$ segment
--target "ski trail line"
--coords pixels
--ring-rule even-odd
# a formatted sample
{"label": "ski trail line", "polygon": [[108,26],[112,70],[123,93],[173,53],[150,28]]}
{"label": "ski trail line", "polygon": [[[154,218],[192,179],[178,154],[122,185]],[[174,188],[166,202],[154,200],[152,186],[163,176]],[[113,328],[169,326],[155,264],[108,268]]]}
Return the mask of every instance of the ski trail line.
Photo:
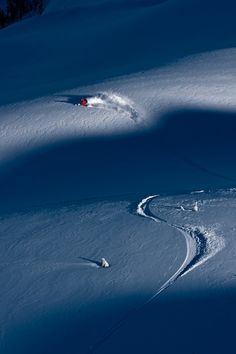
{"label": "ski trail line", "polygon": [[171,223],[166,220],[155,215],[150,211],[149,205],[152,200],[158,197],[158,195],[154,195],[146,198],[141,201],[138,205],[137,210],[137,214],[143,217],[145,217],[159,223],[160,222],[165,223],[169,226],[176,229],[182,233],[185,238],[187,250],[185,259],[180,267],[170,279],[159,289],[157,293],[152,296],[153,297],[147,301],[149,302],[155,298],[159,293],[165,289],[176,280],[180,277],[185,275],[195,268],[206,262],[207,260],[211,258],[224,248],[224,239],[221,237],[216,235],[213,230],[209,230],[201,226],[200,227],[194,226],[182,226]]}
{"label": "ski trail line", "polygon": [[201,227],[189,227],[181,226],[170,223],[166,220],[155,215],[150,211],[149,205],[153,199],[157,198],[159,195],[153,195],[145,198],[138,204],[136,212],[139,216],[150,219],[157,223],[164,223],[170,227],[174,228],[181,232],[185,238],[186,242],[186,255],[184,261],[174,274],[145,302],[141,305],[131,310],[122,318],[117,322],[94,344],[89,347],[88,354],[94,353],[108,339],[131,318],[160,295],[164,291],[169,287],[180,277],[184,276],[198,266],[202,264],[221,250],[224,246],[224,240],[220,237],[216,235],[212,231],[210,232]]}
{"label": "ski trail line", "polygon": [[148,304],[154,300],[157,296],[171,285],[178,278],[180,274],[183,274],[184,270],[190,262],[190,261],[193,257],[193,254],[195,254],[195,244],[192,239],[190,239],[186,233],[185,233],[183,228],[168,223],[168,221],[162,218],[157,217],[152,214],[149,208],[149,203],[159,195],[154,195],[146,198],[141,201],[138,205],[137,210],[137,214],[143,217],[148,218],[158,223],[161,222],[166,223],[168,226],[173,227],[177,229],[184,235],[186,242],[187,249],[186,254],[186,256],[182,264],[178,270],[161,286],[156,293],[152,295],[152,297],[148,299],[146,303],[144,305]]}

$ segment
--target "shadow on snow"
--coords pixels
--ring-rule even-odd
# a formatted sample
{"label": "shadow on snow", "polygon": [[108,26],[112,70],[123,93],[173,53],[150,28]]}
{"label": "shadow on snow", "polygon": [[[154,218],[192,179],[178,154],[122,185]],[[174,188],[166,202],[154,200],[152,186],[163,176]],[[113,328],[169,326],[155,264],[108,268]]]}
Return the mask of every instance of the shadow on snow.
{"label": "shadow on snow", "polygon": [[116,197],[120,195],[135,194],[178,193],[192,190],[234,186],[236,181],[236,169],[235,160],[236,142],[235,138],[236,124],[236,114],[216,111],[187,110],[175,112],[162,118],[161,123],[142,134],[128,134],[120,136],[87,138],[64,141],[42,147],[29,153],[1,168],[0,181],[1,203],[0,212],[18,210],[22,208],[59,202],[110,196]]}
{"label": "shadow on snow", "polygon": [[[105,336],[119,317],[119,309],[131,306],[132,296],[128,298],[121,297],[117,298],[117,307],[110,308],[109,302],[92,304],[92,311],[89,304],[69,304],[69,299],[67,305],[71,305],[71,311],[63,312],[63,305],[53,310],[35,315],[25,323],[20,324],[6,333],[2,353],[7,354],[17,353],[22,354],[48,354],[54,352],[58,354],[91,353],[117,354],[124,353],[157,353],[208,354],[231,353],[235,345],[234,327],[236,311],[235,304],[235,290],[229,289],[219,289],[188,291],[184,293],[173,292],[167,293],[165,297],[161,296],[158,300],[139,311],[109,336]],[[86,310],[90,314],[85,318]]]}

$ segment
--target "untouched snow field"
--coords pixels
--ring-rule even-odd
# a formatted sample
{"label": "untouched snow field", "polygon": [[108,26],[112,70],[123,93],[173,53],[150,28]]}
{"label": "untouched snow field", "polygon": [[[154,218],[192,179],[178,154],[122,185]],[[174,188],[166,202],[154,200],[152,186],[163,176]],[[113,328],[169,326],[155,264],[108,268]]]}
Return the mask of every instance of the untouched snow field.
{"label": "untouched snow field", "polygon": [[[1,54],[0,59],[0,268],[0,354],[144,353],[221,354],[234,352],[235,293],[236,167],[235,163],[236,141],[236,50],[235,1],[204,0],[128,0],[104,0],[74,1],[49,0],[43,15],[19,22],[0,31]],[[103,256],[112,266],[105,270],[99,266]],[[82,97],[88,98],[88,107],[77,106]],[[193,211],[195,201],[199,210]]]}

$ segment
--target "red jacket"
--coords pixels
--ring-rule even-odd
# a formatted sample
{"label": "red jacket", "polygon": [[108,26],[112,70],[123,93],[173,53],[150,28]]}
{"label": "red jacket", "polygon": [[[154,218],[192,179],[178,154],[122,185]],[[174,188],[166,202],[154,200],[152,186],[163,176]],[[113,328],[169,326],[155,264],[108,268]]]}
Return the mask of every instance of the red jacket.
{"label": "red jacket", "polygon": [[85,106],[89,103],[88,102],[86,98],[82,98],[80,101],[80,105]]}

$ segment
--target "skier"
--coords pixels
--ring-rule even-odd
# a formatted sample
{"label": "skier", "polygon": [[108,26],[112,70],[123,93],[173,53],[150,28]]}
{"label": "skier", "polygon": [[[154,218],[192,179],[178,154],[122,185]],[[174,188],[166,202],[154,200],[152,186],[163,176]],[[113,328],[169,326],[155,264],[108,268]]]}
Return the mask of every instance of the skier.
{"label": "skier", "polygon": [[106,268],[108,268],[110,266],[108,262],[107,262],[105,258],[102,258],[101,261],[101,267]]}
{"label": "skier", "polygon": [[199,209],[198,204],[199,203],[195,202],[192,208],[192,211],[198,212]]}
{"label": "skier", "polygon": [[81,98],[80,101],[79,105],[83,106],[87,106],[88,104],[88,100],[85,98]]}

